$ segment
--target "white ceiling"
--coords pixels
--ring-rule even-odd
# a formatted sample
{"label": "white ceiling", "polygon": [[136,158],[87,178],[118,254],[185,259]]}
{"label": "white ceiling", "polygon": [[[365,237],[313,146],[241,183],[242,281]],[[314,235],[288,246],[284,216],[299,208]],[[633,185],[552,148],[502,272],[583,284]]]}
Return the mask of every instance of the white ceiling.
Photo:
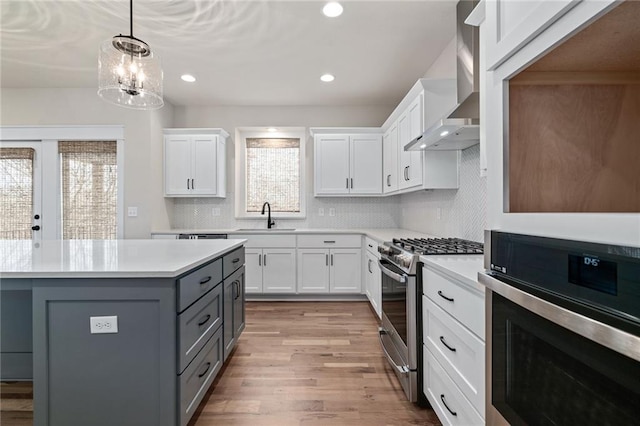
{"label": "white ceiling", "polygon": [[[327,18],[320,12],[325,1],[134,0],[134,35],[148,43],[162,59],[165,98],[175,105],[395,105],[425,72],[455,34],[455,0],[385,1],[343,0],[344,13],[338,18]],[[0,2],[1,59],[0,66],[1,86],[15,88],[97,88],[97,58],[99,44],[117,34],[129,35],[129,2],[125,0],[15,0]],[[319,80],[320,75],[328,72],[336,76],[335,81],[327,84]],[[197,83],[184,83],[179,76],[185,73],[196,75]]]}

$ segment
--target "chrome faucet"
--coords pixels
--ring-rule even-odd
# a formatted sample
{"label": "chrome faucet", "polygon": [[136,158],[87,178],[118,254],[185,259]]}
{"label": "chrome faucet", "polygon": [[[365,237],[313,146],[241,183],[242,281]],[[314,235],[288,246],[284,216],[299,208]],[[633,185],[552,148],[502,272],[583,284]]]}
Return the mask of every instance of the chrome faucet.
{"label": "chrome faucet", "polygon": [[270,202],[265,202],[262,207],[262,210],[261,214],[264,215],[265,213],[265,207],[269,208],[268,209],[267,225],[268,229],[271,229],[274,224],[275,226],[275,222],[271,220],[271,207],[269,203]]}

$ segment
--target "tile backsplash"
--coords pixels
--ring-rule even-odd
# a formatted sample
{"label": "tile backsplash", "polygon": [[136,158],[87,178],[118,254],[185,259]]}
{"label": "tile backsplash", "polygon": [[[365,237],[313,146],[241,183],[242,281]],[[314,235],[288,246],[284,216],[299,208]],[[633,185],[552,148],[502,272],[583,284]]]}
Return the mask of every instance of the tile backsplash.
{"label": "tile backsplash", "polygon": [[[335,197],[317,198],[311,193],[306,193],[307,217],[300,220],[286,219],[276,220],[276,227],[291,228],[327,228],[331,229],[350,228],[402,228],[443,237],[458,237],[478,241],[483,241],[483,232],[486,226],[486,178],[479,175],[479,145],[462,151],[460,174],[460,188],[456,190],[437,190],[419,191],[398,196],[383,197],[339,198]],[[235,193],[227,191],[227,199],[199,198],[175,198],[168,202],[173,204],[170,215],[172,228],[185,229],[216,229],[261,228],[265,227],[266,219],[252,220],[236,220],[234,211]],[[335,208],[336,216],[329,216],[329,208]],[[219,216],[213,216],[213,208],[221,210]],[[319,215],[319,209],[324,209],[324,215]]]}

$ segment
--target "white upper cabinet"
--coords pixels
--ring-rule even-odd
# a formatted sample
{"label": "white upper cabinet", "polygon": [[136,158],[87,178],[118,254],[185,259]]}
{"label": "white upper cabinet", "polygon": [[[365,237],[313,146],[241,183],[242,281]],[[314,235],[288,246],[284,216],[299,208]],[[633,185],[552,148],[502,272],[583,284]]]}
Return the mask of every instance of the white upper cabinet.
{"label": "white upper cabinet", "polygon": [[383,192],[384,194],[396,192],[399,188],[398,181],[399,162],[398,157],[399,152],[398,145],[398,130],[397,122],[394,122],[383,136]]}
{"label": "white upper cabinet", "polygon": [[421,186],[423,181],[422,170],[422,153],[419,151],[405,151],[404,146],[423,133],[424,118],[423,110],[424,106],[424,93],[419,93],[400,117],[398,121],[398,134],[399,164],[398,169],[400,172],[399,189],[403,189]]}
{"label": "white upper cabinet", "polygon": [[486,11],[486,18],[489,31],[485,33],[486,41],[481,42],[487,48],[486,56],[488,69],[494,69],[543,31],[555,21],[580,2],[582,0],[532,0],[524,1],[502,0],[487,0],[485,5]]}
{"label": "white upper cabinet", "polygon": [[226,197],[226,170],[225,166],[226,140],[228,135],[223,129],[164,129],[164,159],[165,197]]}
{"label": "white upper cabinet", "polygon": [[[317,128],[312,130],[314,137],[314,174],[315,178],[314,190],[315,196],[366,195],[380,195],[382,191],[382,137],[380,133],[348,133],[349,129],[331,129]],[[337,130],[345,133],[339,134],[333,133]]]}

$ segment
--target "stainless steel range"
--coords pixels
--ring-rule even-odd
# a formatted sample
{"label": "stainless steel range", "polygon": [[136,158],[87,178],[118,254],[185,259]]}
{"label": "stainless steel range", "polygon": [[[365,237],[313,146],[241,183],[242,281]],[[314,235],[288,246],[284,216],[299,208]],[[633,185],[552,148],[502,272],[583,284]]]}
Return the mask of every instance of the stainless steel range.
{"label": "stainless steel range", "polygon": [[406,239],[394,239],[379,246],[381,257],[379,262],[382,273],[382,324],[378,331],[382,347],[400,382],[409,401],[425,403],[426,399],[420,391],[422,378],[419,373],[421,365],[422,330],[421,305],[422,281],[420,256],[429,255],[456,255],[483,254],[483,244],[476,242],[455,238],[410,238]]}

